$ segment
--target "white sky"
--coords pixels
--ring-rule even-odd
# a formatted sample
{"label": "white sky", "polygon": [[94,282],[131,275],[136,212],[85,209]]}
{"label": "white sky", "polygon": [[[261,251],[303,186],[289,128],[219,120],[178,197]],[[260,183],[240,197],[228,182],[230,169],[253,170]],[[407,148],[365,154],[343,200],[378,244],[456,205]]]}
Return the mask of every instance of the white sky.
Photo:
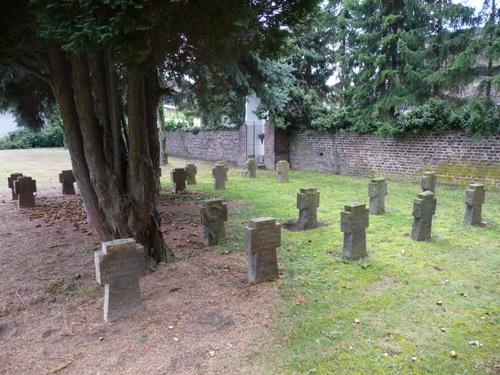
{"label": "white sky", "polygon": [[483,3],[483,0],[456,0],[455,2],[461,3],[466,5],[473,6],[476,10],[476,12],[480,11],[482,7]]}

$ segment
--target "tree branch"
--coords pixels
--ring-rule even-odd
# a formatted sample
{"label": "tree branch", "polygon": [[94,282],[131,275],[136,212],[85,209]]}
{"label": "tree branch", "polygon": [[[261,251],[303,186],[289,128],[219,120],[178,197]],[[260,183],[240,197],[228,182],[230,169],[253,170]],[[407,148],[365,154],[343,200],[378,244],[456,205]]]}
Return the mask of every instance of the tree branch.
{"label": "tree branch", "polygon": [[16,65],[27,73],[45,82],[50,86],[52,87],[53,83],[52,79],[48,76],[43,74],[36,69],[19,61],[16,61],[15,64]]}

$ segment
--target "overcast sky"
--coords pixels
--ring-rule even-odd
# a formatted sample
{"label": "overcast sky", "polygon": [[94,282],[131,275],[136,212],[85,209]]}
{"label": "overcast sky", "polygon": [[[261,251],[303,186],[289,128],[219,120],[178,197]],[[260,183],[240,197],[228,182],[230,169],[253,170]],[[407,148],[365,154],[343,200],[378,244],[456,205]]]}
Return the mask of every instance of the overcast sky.
{"label": "overcast sky", "polygon": [[477,12],[478,11],[481,10],[483,4],[483,0],[455,0],[458,2],[471,6],[475,7]]}

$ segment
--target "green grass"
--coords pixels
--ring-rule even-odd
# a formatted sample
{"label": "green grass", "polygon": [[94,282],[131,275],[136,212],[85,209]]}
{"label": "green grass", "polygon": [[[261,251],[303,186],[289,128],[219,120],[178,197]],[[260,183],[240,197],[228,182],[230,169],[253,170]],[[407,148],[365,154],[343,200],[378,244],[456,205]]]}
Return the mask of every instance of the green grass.
{"label": "green grass", "polygon": [[[273,339],[269,341],[267,350],[248,358],[239,368],[251,368],[254,374],[471,374],[498,373],[500,362],[499,318],[500,230],[500,192],[488,190],[482,216],[489,224],[484,228],[463,227],[462,223],[464,211],[464,189],[439,186],[437,193],[438,204],[433,227],[433,240],[429,242],[414,242],[408,236],[412,221],[412,202],[419,190],[419,185],[389,181],[389,193],[386,199],[387,214],[377,217],[371,216],[367,235],[369,258],[363,262],[345,263],[341,261],[342,234],[339,227],[340,212],[344,205],[367,200],[367,179],[291,171],[289,184],[278,184],[273,172],[260,172],[258,179],[243,179],[240,170],[231,169],[226,191],[213,192],[210,164],[197,162],[199,171],[196,189],[209,195],[221,196],[239,203],[230,212],[227,241],[216,249],[222,253],[229,251],[242,251],[242,237],[245,224],[253,217],[272,216],[283,222],[297,218],[296,193],[301,187],[317,187],[321,194],[318,218],[329,225],[302,233],[283,230],[283,241],[278,253],[282,277],[275,283],[282,298],[281,309],[275,312]],[[58,186],[58,172],[70,166],[68,152],[60,149],[0,151],[0,172],[5,178],[0,191],[7,192],[6,179],[8,173],[19,170],[37,179],[39,187]],[[163,171],[163,186],[169,186],[169,170],[176,166],[185,166],[185,160],[172,158]],[[456,360],[449,357],[451,349],[458,353]],[[477,340],[483,345],[478,347],[469,343]]]}
{"label": "green grass", "polygon": [[[206,163],[198,163],[199,169],[197,190],[245,203],[243,208],[231,211],[229,226],[232,239],[224,245],[230,250],[236,246],[240,248],[244,224],[252,217],[271,216],[282,222],[297,218],[296,193],[301,187],[316,187],[321,194],[318,216],[327,226],[304,232],[283,231],[283,243],[278,252],[280,267],[285,273],[277,283],[283,302],[282,310],[275,314],[275,339],[269,346],[269,351],[247,359],[256,373],[291,374],[477,374],[498,372],[500,362],[498,277],[500,269],[500,193],[488,190],[483,208],[483,219],[489,224],[484,229],[462,226],[464,207],[464,189],[439,186],[436,193],[438,204],[433,226],[432,242],[414,242],[409,237],[412,221],[412,202],[419,190],[419,185],[389,181],[385,216],[371,216],[367,235],[369,258],[360,262],[346,263],[341,260],[342,234],[340,230],[340,211],[346,203],[367,202],[367,179],[291,171],[289,184],[278,184],[273,172],[259,172],[258,179],[243,179],[240,170],[231,169],[226,190],[214,192],[209,167]],[[454,360],[448,353],[453,350],[459,355]],[[468,344],[478,339],[480,346]],[[182,162],[174,159],[171,167]]]}

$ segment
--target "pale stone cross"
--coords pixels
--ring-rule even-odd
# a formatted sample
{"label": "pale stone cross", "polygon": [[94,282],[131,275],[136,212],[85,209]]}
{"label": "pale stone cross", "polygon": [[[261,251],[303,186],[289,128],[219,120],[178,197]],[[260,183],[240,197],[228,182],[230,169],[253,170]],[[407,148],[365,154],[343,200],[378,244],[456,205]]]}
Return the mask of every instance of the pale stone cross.
{"label": "pale stone cross", "polygon": [[225,189],[225,184],[227,180],[227,165],[223,164],[216,163],[213,169],[212,170],[212,174],[214,178],[214,189],[217,190],[221,189]]}
{"label": "pale stone cross", "polygon": [[11,190],[12,194],[12,200],[16,200],[18,199],[18,195],[15,193],[14,188],[14,181],[19,177],[24,175],[21,173],[12,173],[8,178],[8,186]]}
{"label": "pale stone cross", "polygon": [[36,185],[36,180],[34,180],[28,176],[19,176],[14,182],[14,191],[16,195],[17,193],[18,199],[18,208],[24,208],[31,207],[35,206],[35,199],[34,194],[37,190]]}
{"label": "pale stone cross", "polygon": [[276,248],[281,245],[281,225],[276,223],[275,219],[267,217],[252,219],[245,231],[245,245],[248,257],[248,283],[259,283],[265,281],[272,280],[278,277],[278,265],[276,252]]}
{"label": "pale stone cross", "polygon": [[75,193],[74,183],[76,180],[75,178],[72,170],[63,170],[59,175],[59,181],[62,185],[62,194],[69,195],[74,195]]}
{"label": "pale stone cross", "polygon": [[225,224],[228,218],[227,204],[221,199],[213,199],[205,200],[200,203],[200,215],[201,223],[204,227],[204,244],[209,246],[218,244],[220,240],[226,239]]}
{"label": "pale stone cross", "polygon": [[434,193],[436,189],[437,177],[435,172],[430,171],[428,172],[424,172],[424,176],[421,177],[421,186],[423,191],[430,191]]}
{"label": "pale stone cross", "polygon": [[186,175],[187,179],[187,183],[188,185],[192,185],[196,184],[196,182],[197,168],[195,164],[187,164],[185,167]]}
{"label": "pale stone cross", "polygon": [[373,215],[380,215],[385,213],[385,197],[387,194],[387,184],[384,178],[373,178],[369,184],[368,194],[370,198],[369,213]]}
{"label": "pale stone cross", "polygon": [[288,161],[287,161],[282,160],[277,162],[276,166],[277,176],[278,182],[283,183],[289,182],[289,165]]}
{"label": "pale stone cross", "polygon": [[172,189],[173,192],[176,193],[187,190],[186,189],[186,182],[187,178],[185,169],[183,168],[176,168],[171,171]]}
{"label": "pale stone cross", "polygon": [[426,241],[431,239],[432,229],[432,218],[435,213],[436,205],[437,201],[432,191],[425,191],[418,194],[417,198],[414,199],[413,208],[413,214],[414,218],[411,235],[411,239],[418,241]]}
{"label": "pale stone cross", "polygon": [[125,238],[102,243],[102,250],[94,253],[94,257],[97,282],[105,287],[104,306],[104,321],[110,322],[119,318],[133,315],[143,311],[143,307],[140,294],[139,278],[145,274],[145,258],[143,245],[138,244],[131,238]]}
{"label": "pale stone cross", "polygon": [[344,232],[343,249],[343,258],[350,260],[357,260],[367,256],[366,247],[366,229],[369,225],[369,210],[367,209],[365,204],[355,204],[351,205],[346,205],[341,213],[341,231]]}
{"label": "pale stone cross", "polygon": [[249,158],[247,161],[247,169],[246,176],[249,178],[256,178],[257,176],[257,160],[254,158]]}
{"label": "pale stone cross", "polygon": [[314,188],[301,188],[299,193],[297,195],[297,207],[299,211],[298,229],[308,229],[317,227],[318,224],[317,219],[317,210],[319,203],[320,193]]}
{"label": "pale stone cross", "polygon": [[485,193],[484,184],[474,183],[475,184],[470,184],[469,189],[466,190],[466,210],[464,218],[464,224],[469,225],[480,225],[482,221],[482,205],[485,199]]}

